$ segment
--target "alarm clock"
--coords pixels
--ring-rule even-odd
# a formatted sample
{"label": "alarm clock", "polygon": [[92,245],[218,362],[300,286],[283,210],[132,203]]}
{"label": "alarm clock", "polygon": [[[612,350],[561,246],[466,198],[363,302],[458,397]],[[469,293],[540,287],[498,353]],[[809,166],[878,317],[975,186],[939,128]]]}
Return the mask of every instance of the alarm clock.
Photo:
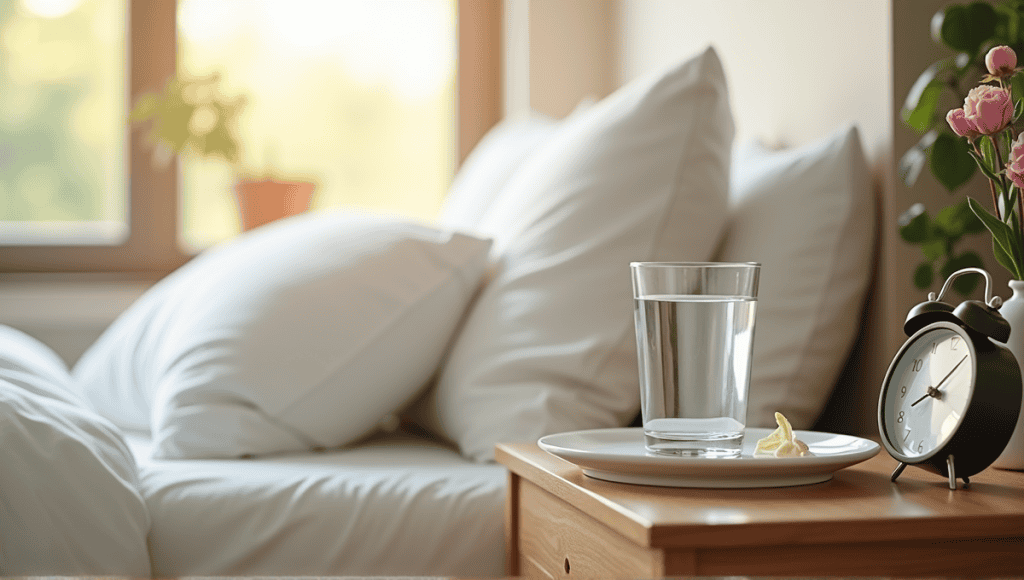
{"label": "alarm clock", "polygon": [[[930,292],[928,300],[910,309],[903,329],[909,337],[892,360],[882,384],[878,409],[878,424],[882,442],[888,453],[900,463],[890,478],[894,482],[909,464],[948,477],[950,489],[956,490],[958,476],[968,486],[970,477],[991,465],[1001,453],[1013,433],[1022,406],[1022,382],[1020,366],[1012,353],[1003,345],[1010,336],[1010,324],[998,313],[1002,300],[991,295],[992,277],[981,268],[966,268],[949,275],[937,298]],[[985,278],[985,301],[966,300],[954,308],[941,300],[957,276],[980,272]]]}

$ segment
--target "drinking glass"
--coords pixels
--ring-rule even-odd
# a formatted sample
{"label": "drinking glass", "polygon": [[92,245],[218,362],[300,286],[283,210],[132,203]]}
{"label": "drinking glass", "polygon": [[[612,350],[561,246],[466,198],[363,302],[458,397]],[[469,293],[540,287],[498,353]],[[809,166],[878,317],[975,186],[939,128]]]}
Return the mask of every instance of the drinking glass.
{"label": "drinking glass", "polygon": [[641,407],[646,449],[652,453],[694,457],[727,458],[740,456],[745,425],[760,267],[759,263],[691,262],[633,262],[631,266],[639,368]]}

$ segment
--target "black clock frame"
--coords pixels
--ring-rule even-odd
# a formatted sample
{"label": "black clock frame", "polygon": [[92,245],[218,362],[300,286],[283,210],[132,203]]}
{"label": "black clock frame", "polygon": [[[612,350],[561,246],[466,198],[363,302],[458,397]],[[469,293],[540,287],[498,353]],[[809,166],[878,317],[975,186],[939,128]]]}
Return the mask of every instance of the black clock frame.
{"label": "black clock frame", "polygon": [[[890,455],[905,465],[914,465],[945,477],[950,477],[948,458],[953,457],[955,477],[966,478],[985,469],[999,457],[1011,437],[1020,414],[1023,387],[1020,367],[1015,357],[1006,347],[971,329],[950,321],[938,321],[927,325],[915,332],[902,346],[891,363],[884,378],[879,400],[878,421],[882,444]],[[907,456],[891,443],[885,424],[885,402],[894,370],[908,349],[925,334],[943,328],[951,330],[963,337],[972,353],[973,381],[966,411],[948,441],[931,452],[921,455]],[[893,476],[894,481],[902,469],[902,465]]]}

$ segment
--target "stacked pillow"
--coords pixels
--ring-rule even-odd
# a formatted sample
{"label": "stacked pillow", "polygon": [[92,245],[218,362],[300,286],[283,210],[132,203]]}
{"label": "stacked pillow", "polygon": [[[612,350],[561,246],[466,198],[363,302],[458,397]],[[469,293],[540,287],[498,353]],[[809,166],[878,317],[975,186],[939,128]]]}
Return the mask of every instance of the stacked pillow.
{"label": "stacked pillow", "polygon": [[371,432],[384,416],[407,404],[424,388],[436,370],[449,341],[486,268],[490,241],[382,216],[337,212],[295,217],[253,231],[200,256],[158,283],[115,321],[75,365],[74,376],[94,407],[125,429],[152,430],[155,458],[224,458],[341,446]]}
{"label": "stacked pillow", "polygon": [[593,106],[595,100],[585,97],[565,120],[556,120],[533,113],[523,117],[502,120],[486,134],[468,155],[454,178],[439,212],[438,224],[443,227],[461,230],[473,231],[480,227],[483,217],[512,177],[532,154],[553,136],[559,128],[569,123]]}
{"label": "stacked pillow", "polygon": [[373,430],[381,417],[400,409],[436,377],[436,385],[413,407],[413,415],[438,434],[458,443],[465,456],[490,460],[496,442],[533,441],[547,433],[623,425],[639,408],[630,261],[758,261],[763,263],[748,418],[750,426],[771,426],[775,410],[782,411],[798,426],[809,426],[823,407],[854,335],[869,274],[874,211],[857,131],[850,129],[809,147],[781,154],[745,153],[738,157],[730,206],[729,171],[733,127],[722,65],[711,48],[663,72],[633,82],[604,100],[559,122],[537,118],[500,123],[476,148],[453,183],[436,229],[383,217],[344,213],[297,217],[264,227],[203,255],[158,284],[115,322],[77,364],[74,375],[94,406],[122,428],[152,430],[156,458],[232,457],[344,445]]}
{"label": "stacked pillow", "polygon": [[507,182],[528,157],[551,136],[559,125],[555,120],[541,116],[530,116],[523,118],[502,121],[488,132],[473,149],[467,157],[452,182],[438,216],[438,224],[443,227],[471,231],[478,227],[487,209],[496,199]]}
{"label": "stacked pillow", "polygon": [[726,220],[730,145],[734,133],[724,75],[717,55],[710,49],[664,72],[635,81],[563,124],[520,166],[490,204],[475,230],[494,239],[495,275],[482,292],[455,341],[435,387],[415,410],[420,419],[435,431],[459,443],[463,453],[477,460],[489,460],[498,441],[531,441],[552,432],[620,425],[639,408],[630,261],[700,261],[710,259]]}
{"label": "stacked pillow", "polygon": [[118,428],[94,413],[69,387],[70,377],[62,361],[47,347],[20,331],[0,325],[0,491],[0,576],[63,576],[86,575],[149,577],[151,573],[147,542],[150,525],[148,509],[137,490],[137,465]]}
{"label": "stacked pillow", "polygon": [[754,144],[737,149],[733,162],[730,216],[725,238],[716,259],[723,261],[757,261],[762,263],[748,406],[748,427],[775,427],[774,411],[781,411],[796,428],[810,428],[821,414],[856,337],[871,275],[876,214],[870,176],[857,129],[849,126],[807,146],[774,153]]}

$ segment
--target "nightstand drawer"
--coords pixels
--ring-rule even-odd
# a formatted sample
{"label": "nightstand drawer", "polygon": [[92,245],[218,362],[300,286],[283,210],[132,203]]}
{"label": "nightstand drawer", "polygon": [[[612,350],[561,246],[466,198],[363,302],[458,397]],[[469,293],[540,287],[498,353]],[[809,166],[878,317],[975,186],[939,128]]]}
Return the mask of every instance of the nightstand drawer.
{"label": "nightstand drawer", "polygon": [[609,528],[528,481],[522,480],[520,485],[519,512],[519,526],[520,570],[523,575],[531,577],[565,578],[654,577],[663,576],[663,557],[659,551],[636,545]]}

